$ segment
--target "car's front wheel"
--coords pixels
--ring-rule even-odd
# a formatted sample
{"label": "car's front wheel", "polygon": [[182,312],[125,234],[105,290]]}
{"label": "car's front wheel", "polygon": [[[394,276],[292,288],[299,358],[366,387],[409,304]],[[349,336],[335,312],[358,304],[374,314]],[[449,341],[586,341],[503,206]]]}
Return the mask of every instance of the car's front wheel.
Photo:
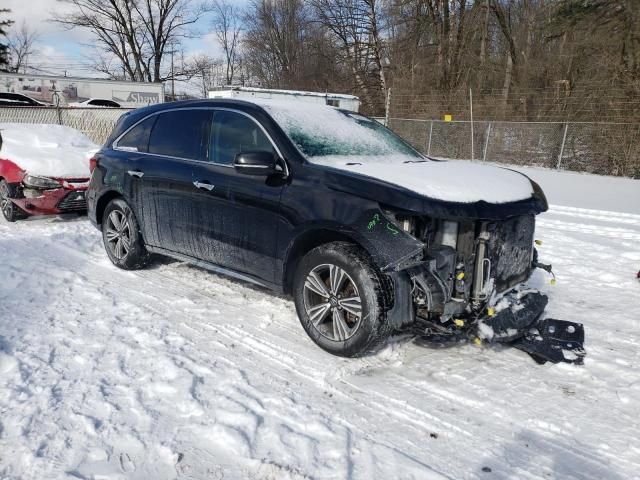
{"label": "car's front wheel", "polygon": [[12,198],[11,189],[6,180],[2,179],[0,182],[0,209],[5,219],[9,222],[14,222],[21,219],[27,218],[27,214],[20,209],[11,199]]}
{"label": "car's front wheel", "polygon": [[121,197],[111,201],[107,206],[103,214],[102,227],[103,242],[107,253],[113,264],[120,268],[127,270],[133,270],[142,268],[148,263],[149,255],[145,247],[138,223],[133,212],[127,203]]}
{"label": "car's front wheel", "polygon": [[346,357],[362,356],[372,352],[379,343],[386,339],[391,332],[391,328],[386,321],[386,308],[385,299],[389,299],[388,287],[382,276],[364,253],[357,246],[344,242],[334,242],[317,247],[310,251],[299,263],[294,280],[293,290],[297,313],[303,327],[312,340],[319,346],[330,353]]}

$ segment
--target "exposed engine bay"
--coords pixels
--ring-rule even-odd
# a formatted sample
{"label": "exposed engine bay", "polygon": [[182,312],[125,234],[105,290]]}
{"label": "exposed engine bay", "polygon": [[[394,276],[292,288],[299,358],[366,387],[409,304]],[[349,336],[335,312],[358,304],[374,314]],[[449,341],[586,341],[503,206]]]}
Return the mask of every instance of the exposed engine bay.
{"label": "exposed engine bay", "polygon": [[[527,287],[526,283],[535,268],[541,268],[553,275],[551,266],[539,263],[534,241],[535,215],[516,216],[500,221],[456,221],[414,216],[394,215],[395,225],[425,244],[423,259],[403,269],[410,279],[410,294],[413,307],[413,318],[409,328],[420,336],[422,341],[466,338],[477,343],[488,342],[511,343],[532,355],[536,361],[581,363],[585,353],[582,345],[584,334],[583,325],[553,319],[551,328],[539,320],[548,302],[548,297],[537,290]],[[559,333],[562,341],[556,341]]]}

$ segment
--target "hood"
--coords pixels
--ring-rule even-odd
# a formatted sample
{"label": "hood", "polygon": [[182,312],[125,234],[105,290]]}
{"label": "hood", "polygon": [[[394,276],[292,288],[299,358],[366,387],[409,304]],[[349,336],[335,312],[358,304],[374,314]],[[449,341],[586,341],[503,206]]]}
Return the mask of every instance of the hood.
{"label": "hood", "polygon": [[485,202],[495,204],[509,203],[529,199],[534,193],[531,181],[524,175],[508,169],[466,161],[440,161],[428,160],[424,161],[411,157],[393,158],[387,161],[359,161],[350,157],[323,157],[320,161],[313,161],[334,168],[374,178],[410,191],[431,199],[449,202],[466,203]]}
{"label": "hood", "polygon": [[359,159],[352,157],[330,157],[314,158],[312,163],[322,166],[328,176],[329,183],[333,188],[371,199],[390,207],[440,217],[499,219],[521,214],[535,214],[548,210],[546,199],[539,186],[525,175],[509,169],[467,161],[423,160],[419,158],[402,156],[376,161],[369,157]]}

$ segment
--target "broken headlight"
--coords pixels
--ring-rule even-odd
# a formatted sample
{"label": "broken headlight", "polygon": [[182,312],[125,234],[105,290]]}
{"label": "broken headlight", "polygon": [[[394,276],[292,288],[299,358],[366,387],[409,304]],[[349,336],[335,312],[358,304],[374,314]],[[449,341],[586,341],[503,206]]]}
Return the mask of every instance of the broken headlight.
{"label": "broken headlight", "polygon": [[61,184],[57,181],[50,178],[32,175],[26,174],[23,179],[22,182],[25,187],[37,189],[53,189],[60,188]]}

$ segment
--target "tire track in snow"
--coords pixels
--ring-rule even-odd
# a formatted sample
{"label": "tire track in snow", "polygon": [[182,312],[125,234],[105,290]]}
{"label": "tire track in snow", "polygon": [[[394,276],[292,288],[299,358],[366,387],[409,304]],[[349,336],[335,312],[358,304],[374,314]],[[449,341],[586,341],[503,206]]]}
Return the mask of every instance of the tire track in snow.
{"label": "tire track in snow", "polygon": [[[403,415],[398,416],[400,420],[409,421],[413,419],[410,415],[406,415],[401,409],[407,407],[405,402],[383,395],[378,394],[379,403],[371,403],[378,408],[372,409],[368,408],[373,412],[385,408],[389,403],[396,404],[399,408],[399,410]],[[310,379],[318,383],[316,371],[317,373],[318,364],[308,367],[308,359],[301,354],[297,354],[297,359],[293,364],[297,367],[293,372],[299,374],[303,366],[306,368],[306,379]],[[255,296],[268,295],[268,293],[263,293],[250,287],[248,288],[231,280],[227,280],[207,272],[200,272],[206,275],[212,275],[213,284],[222,283],[228,287],[230,286],[242,289],[246,289],[250,291],[243,295],[253,297]],[[344,389],[338,388],[333,383],[334,389],[352,400],[354,404],[362,404],[362,397],[367,397],[367,394],[371,395],[372,391],[364,391],[356,387],[352,384],[340,378],[335,379],[351,389],[359,392],[360,396],[350,395],[345,392]],[[266,359],[270,359],[272,362],[280,356],[284,354],[292,354],[291,350],[278,348],[274,348],[272,342],[265,349],[263,341],[262,343],[264,351],[262,356]],[[249,332],[232,325],[229,327],[236,330],[235,340],[240,344]],[[219,296],[212,297],[204,293],[199,292],[205,301],[214,299],[217,302],[223,301],[224,305],[224,299]],[[186,275],[184,270],[181,270],[178,280],[180,281],[180,288],[183,288],[184,277],[189,277],[192,275]],[[169,267],[163,271],[165,279],[170,280],[174,273]],[[423,410],[414,409],[412,413],[416,416],[431,416]],[[146,282],[156,283],[150,278],[154,272],[143,272]],[[417,425],[420,427],[433,429],[433,425],[418,422]],[[451,428],[451,425],[444,424],[442,430],[447,431],[447,429],[456,430],[456,428]],[[261,344],[261,341],[254,338],[253,348]],[[492,443],[499,442],[499,438],[489,438],[488,441]],[[286,367],[291,367],[292,362],[279,362]],[[565,448],[567,453],[576,453],[572,448]],[[425,403],[430,404],[428,398],[433,396],[430,395],[425,398]],[[435,421],[443,424],[442,418],[436,418]],[[191,271],[193,267],[186,267],[187,271]],[[395,409],[390,411],[394,414],[398,413]],[[232,335],[228,337],[233,340],[234,336]],[[301,329],[296,333],[303,333]],[[316,348],[311,345],[308,348]],[[602,466],[607,466],[601,462]],[[272,347],[270,351],[268,347]],[[354,428],[352,424],[350,428]],[[228,331],[223,333],[228,334]],[[286,301],[280,300],[284,303]],[[373,391],[374,394],[378,393]],[[463,432],[467,433],[464,429]],[[369,397],[367,400],[370,401]]]}
{"label": "tire track in snow", "polygon": [[615,223],[619,223],[633,225],[640,225],[640,215],[628,213],[589,209],[556,205],[551,204],[549,207],[548,214],[558,214],[574,218],[582,218],[590,220],[601,220]]}
{"label": "tire track in snow", "polygon": [[[168,320],[163,332],[150,332],[161,339],[180,331],[184,346],[167,350],[168,357],[183,356],[203,368],[225,365],[225,373],[236,374],[235,369],[250,371],[253,381],[267,382],[271,389],[260,392],[269,397],[296,398],[287,408],[276,402],[270,413],[290,423],[294,415],[325,419],[335,430],[344,429],[335,439],[352,438],[356,448],[371,455],[379,445],[427,468],[451,473],[453,478],[483,478],[476,456],[486,454],[496,476],[513,476],[515,467],[519,478],[544,478],[554,471],[523,472],[523,459],[548,456],[550,451],[581,463],[570,474],[580,478],[616,478],[613,467],[632,473],[640,468],[632,453],[622,456],[618,437],[609,436],[612,427],[623,431],[626,444],[639,440],[632,427],[636,420],[616,404],[614,392],[608,392],[606,375],[614,375],[623,384],[620,372],[608,371],[603,356],[596,353],[604,345],[595,338],[586,369],[571,370],[560,367],[535,367],[526,358],[509,351],[480,352],[464,347],[440,351],[425,351],[409,344],[395,345],[396,350],[363,360],[336,360],[316,350],[294,318],[292,305],[288,301],[192,267],[170,264],[139,273],[121,272],[110,266],[103,253],[96,233],[84,228],[67,228],[54,225],[55,259],[46,258],[52,252],[32,252],[34,256],[77,275],[78,266],[90,262],[77,278],[88,293],[100,292],[107,301],[133,309],[118,330],[137,325],[131,322],[139,315],[142,327]],[[574,264],[588,260],[593,264],[601,253],[588,234],[569,239],[550,223],[540,229],[559,243],[548,248],[554,259],[560,254]],[[595,401],[607,405],[610,412],[594,410],[584,425],[572,423]],[[524,427],[536,441],[529,446],[506,441]],[[596,424],[600,437],[613,441],[611,450],[599,449],[588,428]],[[154,420],[160,430],[171,427],[170,418],[156,412]],[[260,328],[264,308],[276,311],[268,328]],[[578,393],[565,402],[559,387],[568,384]],[[426,430],[436,429],[442,424],[439,440],[428,440]],[[566,435],[586,436],[586,441],[564,442]],[[145,340],[140,345],[141,353],[157,347]],[[243,319],[240,326],[234,318],[222,319],[222,311]],[[130,347],[134,348],[141,335],[131,332]],[[77,234],[88,234],[93,240],[77,243]],[[30,234],[34,224],[10,232]],[[559,290],[568,298],[579,298],[573,290]],[[73,291],[64,291],[62,300],[73,300]],[[616,254],[616,244],[608,244],[608,255]],[[114,341],[120,341],[124,332],[115,332]],[[468,433],[446,428],[446,422]],[[575,256],[571,250],[592,250]],[[361,459],[347,447],[345,454]],[[397,410],[409,418],[388,414]],[[422,352],[410,362],[405,361],[418,351]],[[219,288],[221,293],[211,296],[211,289]],[[244,393],[233,394],[235,399],[247,397]],[[232,291],[240,292],[240,296],[230,297]],[[252,299],[262,304],[254,309]],[[259,378],[272,375],[274,381]],[[585,277],[583,285],[593,286]],[[615,268],[606,263],[600,268]],[[178,315],[185,318],[172,323]],[[510,470],[503,463],[511,461]]]}
{"label": "tire track in snow", "polygon": [[[479,432],[472,432],[457,426],[456,421],[457,415],[452,416],[451,422],[446,422],[442,413],[443,408],[439,408],[433,402],[433,392],[425,390],[419,390],[424,396],[424,401],[438,411],[440,416],[435,416],[426,411],[413,407],[406,402],[380,393],[375,390],[367,390],[360,388],[340,376],[328,382],[341,396],[348,398],[355,405],[362,405],[362,399],[366,398],[368,403],[367,407],[373,416],[378,411],[385,411],[396,418],[406,426],[406,422],[413,423],[417,432],[424,431],[446,431],[448,436],[452,430],[464,436],[471,437],[479,436]],[[278,365],[275,369],[270,368],[271,371],[284,367],[290,370],[294,365],[293,373],[302,376],[304,380],[310,380],[318,383],[317,374],[317,365],[310,367],[305,364],[309,361],[301,354],[295,354],[295,360],[283,360],[282,355],[295,353],[291,350],[280,348],[272,342],[266,342],[263,335],[259,338],[246,330],[235,326],[229,325],[224,335],[235,339],[240,346],[250,340],[244,347],[255,353],[261,354],[265,360]],[[592,458],[577,449],[555,444],[552,439],[546,443],[553,445],[555,450],[565,451],[566,454],[582,457],[586,460]],[[491,444],[499,444],[499,437],[485,439]],[[595,464],[602,468],[606,468],[607,464],[602,461],[594,460]],[[449,400],[456,395],[450,394],[445,400]],[[206,299],[211,299],[207,294],[201,294]],[[350,423],[350,429],[355,430],[354,424]],[[497,421],[502,419],[498,416],[492,420]],[[478,413],[482,415],[491,414],[488,412]],[[230,331],[235,331],[235,335],[230,335]],[[442,407],[446,407],[446,402],[442,402]],[[425,422],[425,417],[433,422]],[[522,452],[526,452],[526,447],[522,447]],[[389,409],[390,404],[397,408]],[[367,366],[356,369],[367,369]],[[349,375],[358,373],[351,371]],[[460,442],[459,437],[454,442]],[[599,477],[595,474],[594,479]]]}

